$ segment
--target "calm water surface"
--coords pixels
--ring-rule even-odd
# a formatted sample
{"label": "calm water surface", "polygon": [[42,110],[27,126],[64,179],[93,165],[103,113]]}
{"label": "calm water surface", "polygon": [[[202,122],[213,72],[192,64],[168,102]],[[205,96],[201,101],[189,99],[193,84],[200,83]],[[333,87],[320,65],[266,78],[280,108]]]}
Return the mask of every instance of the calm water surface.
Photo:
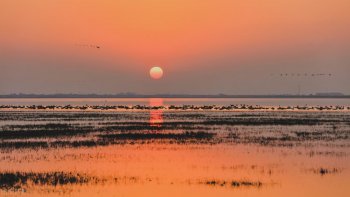
{"label": "calm water surface", "polygon": [[[32,111],[5,111],[0,113],[0,196],[35,196],[39,197],[64,196],[250,196],[306,196],[350,196],[350,139],[350,111],[338,112],[220,112],[198,111],[183,112],[177,111],[149,110],[134,112],[96,112]],[[348,99],[194,99],[6,99],[2,99],[0,104],[28,105],[35,104],[50,105],[54,104],[91,105],[103,104],[124,105],[144,104],[149,105],[215,104],[219,105],[240,104],[279,105],[346,105]]]}
{"label": "calm water surface", "polygon": [[[161,99],[164,105],[220,105],[243,104],[251,105],[274,106],[286,106],[307,105],[314,106],[319,105],[323,106],[324,105],[350,105],[350,99],[316,99],[312,98],[308,99],[303,99],[295,98],[291,99],[261,98],[209,98],[211,99],[203,98],[164,98],[166,99]],[[0,99],[0,105],[69,105],[67,104],[74,105],[149,105],[150,101],[157,99],[147,98],[57,98],[43,98],[33,99],[29,98],[27,99]]]}

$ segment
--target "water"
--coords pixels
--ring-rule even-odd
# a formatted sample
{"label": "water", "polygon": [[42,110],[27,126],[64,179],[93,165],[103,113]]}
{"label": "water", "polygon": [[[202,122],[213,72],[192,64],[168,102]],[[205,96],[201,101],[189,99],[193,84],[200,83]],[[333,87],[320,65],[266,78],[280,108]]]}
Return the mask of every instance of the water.
{"label": "water", "polygon": [[344,99],[312,98],[305,99],[297,98],[291,98],[293,99],[285,98],[208,98],[165,98],[161,99],[151,98],[34,98],[36,99],[28,98],[0,99],[0,105],[69,105],[67,104],[80,106],[87,105],[149,105],[150,102],[154,102],[158,100],[162,101],[164,105],[168,106],[169,105],[222,105],[224,106],[234,104],[260,105],[265,106],[306,106],[304,105],[314,106],[321,105],[319,106],[342,105],[350,106],[350,99]]}
{"label": "water", "polygon": [[[350,111],[174,111],[160,110],[124,111],[50,111],[20,110],[0,111],[0,196],[26,196],[47,197],[67,195],[72,196],[215,196],[306,196],[350,196],[349,181],[350,169]],[[189,99],[107,99],[109,105],[131,105],[142,104],[151,106],[192,104],[197,105],[211,104],[222,105],[238,104],[267,105],[347,105],[347,99]],[[29,105],[66,105],[95,105],[104,103],[104,99],[2,99],[0,104]]]}

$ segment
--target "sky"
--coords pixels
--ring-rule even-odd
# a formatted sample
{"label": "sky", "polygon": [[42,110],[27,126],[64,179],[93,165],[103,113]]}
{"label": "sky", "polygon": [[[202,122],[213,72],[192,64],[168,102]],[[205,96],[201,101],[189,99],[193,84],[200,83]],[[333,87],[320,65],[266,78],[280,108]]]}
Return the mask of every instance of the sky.
{"label": "sky", "polygon": [[[124,92],[131,92],[143,94],[269,94],[308,94],[320,92],[340,92],[350,95],[350,0],[182,0],[30,0],[0,0],[0,94],[23,93],[41,93],[45,94],[62,93],[87,93],[110,94]],[[163,68],[164,74],[162,79],[156,80],[149,77],[149,69],[155,65]],[[311,74],[327,74],[331,75],[311,76]],[[309,76],[297,76],[298,73]],[[281,73],[289,75],[281,77]]]}

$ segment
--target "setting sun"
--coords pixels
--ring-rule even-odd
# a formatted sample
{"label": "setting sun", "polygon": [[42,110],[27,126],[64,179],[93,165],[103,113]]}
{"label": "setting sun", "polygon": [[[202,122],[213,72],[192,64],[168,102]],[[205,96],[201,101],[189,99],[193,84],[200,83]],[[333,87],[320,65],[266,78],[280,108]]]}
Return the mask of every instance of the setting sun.
{"label": "setting sun", "polygon": [[149,73],[150,73],[151,78],[155,79],[159,79],[162,78],[163,74],[163,71],[161,67],[153,67],[151,68]]}

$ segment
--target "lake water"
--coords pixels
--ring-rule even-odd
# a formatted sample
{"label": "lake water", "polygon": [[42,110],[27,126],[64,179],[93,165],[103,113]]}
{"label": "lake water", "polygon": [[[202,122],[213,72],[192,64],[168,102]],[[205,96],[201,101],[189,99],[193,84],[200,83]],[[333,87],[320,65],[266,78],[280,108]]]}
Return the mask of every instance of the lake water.
{"label": "lake water", "polygon": [[[176,111],[157,109],[134,111],[88,111],[32,110],[18,110],[0,111],[0,196],[26,196],[43,197],[66,196],[129,196],[133,197],[146,196],[172,197],[183,196],[241,196],[260,197],[281,196],[292,197],[296,196],[307,197],[350,196],[349,182],[350,172],[350,111],[214,111],[206,110]],[[102,105],[155,105],[220,105],[243,104],[276,106],[281,105],[348,105],[348,99],[1,99],[0,105]]]}
{"label": "lake water", "polygon": [[294,98],[290,99],[284,98],[208,98],[140,98],[34,98],[36,99],[29,98],[21,99],[15,98],[13,99],[0,99],[0,105],[69,105],[115,105],[148,105],[155,102],[161,102],[165,105],[225,105],[223,106],[234,104],[260,105],[265,106],[306,106],[304,105],[314,106],[321,105],[319,106],[342,105],[350,106],[350,99],[332,99],[324,98],[320,99],[310,98],[306,99]]}

